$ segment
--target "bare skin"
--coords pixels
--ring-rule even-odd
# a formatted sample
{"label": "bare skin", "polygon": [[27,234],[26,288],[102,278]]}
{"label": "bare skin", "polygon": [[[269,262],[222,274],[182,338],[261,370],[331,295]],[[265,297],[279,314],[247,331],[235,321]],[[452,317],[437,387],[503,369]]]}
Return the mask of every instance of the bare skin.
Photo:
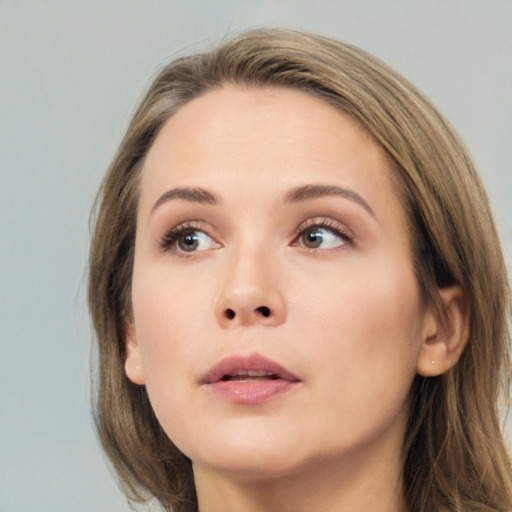
{"label": "bare skin", "polygon": [[249,512],[274,512],[317,511],[321,512],[362,511],[403,512],[407,511],[402,498],[402,485],[400,469],[401,465],[400,460],[390,463],[398,451],[389,453],[388,466],[383,468],[378,459],[368,452],[368,460],[361,461],[360,467],[356,467],[357,461],[350,468],[348,464],[330,463],[324,458],[314,461],[301,472],[282,478],[269,479],[260,481],[241,478],[237,480],[233,475],[221,475],[207,467],[194,466],[200,512],[217,512],[243,510]]}
{"label": "bare skin", "polygon": [[187,103],[165,124],[149,153],[142,171],[132,292],[133,319],[127,326],[126,374],[134,383],[145,385],[159,422],[175,445],[192,460],[201,512],[232,511],[403,512],[401,451],[409,409],[409,391],[415,374],[434,375],[453,365],[459,352],[446,342],[462,335],[457,307],[458,290],[446,290],[444,298],[457,327],[443,334],[436,315],[422,300],[414,273],[406,217],[391,181],[389,165],[377,144],[347,116],[307,93],[285,89],[245,89],[226,86]]}

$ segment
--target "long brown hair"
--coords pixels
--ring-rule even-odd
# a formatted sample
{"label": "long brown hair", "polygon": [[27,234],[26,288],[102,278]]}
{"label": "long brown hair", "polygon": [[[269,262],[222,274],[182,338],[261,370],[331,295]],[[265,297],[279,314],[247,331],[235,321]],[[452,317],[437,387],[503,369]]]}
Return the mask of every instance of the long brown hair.
{"label": "long brown hair", "polygon": [[394,178],[409,219],[417,279],[426,299],[436,305],[439,288],[457,283],[466,291],[471,307],[470,340],[458,363],[443,375],[429,379],[417,376],[413,386],[411,412],[404,448],[403,488],[407,505],[413,512],[454,511],[512,511],[512,464],[500,428],[499,399],[508,396],[510,373],[510,294],[504,261],[488,198],[468,151],[445,119],[417,89],[383,63],[354,47],[320,36],[279,29],[260,29],[232,37],[210,52],[175,60],[159,73],[133,117],[125,137],[103,181],[97,198],[90,254],[88,300],[97,340],[98,373],[95,379],[95,418],[100,440],[119,477],[123,489],[132,500],[141,501],[155,496],[167,511],[187,512],[197,508],[190,461],[168,439],[154,416],[144,387],[133,385],[124,374],[125,345],[123,328],[131,313],[130,301],[139,177],[145,157],[165,121],[187,102],[227,83],[253,87],[278,86],[303,90],[320,98],[353,117],[384,150],[395,171]]}

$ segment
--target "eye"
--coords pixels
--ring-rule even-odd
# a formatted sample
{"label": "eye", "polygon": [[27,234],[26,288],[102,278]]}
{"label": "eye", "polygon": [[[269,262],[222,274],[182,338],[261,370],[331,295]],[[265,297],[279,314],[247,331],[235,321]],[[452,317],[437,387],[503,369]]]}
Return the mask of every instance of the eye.
{"label": "eye", "polygon": [[185,232],[179,235],[176,239],[176,246],[181,250],[185,252],[194,252],[208,249],[213,247],[217,245],[210,237],[203,232],[197,230],[190,232]]}
{"label": "eye", "polygon": [[164,236],[160,242],[161,247],[167,251],[172,251],[180,253],[193,253],[221,247],[218,243],[214,241],[211,237],[202,230],[186,225],[181,225],[171,230]]}
{"label": "eye", "polygon": [[340,225],[329,220],[325,220],[320,223],[313,220],[307,222],[306,226],[302,225],[298,230],[298,236],[294,245],[311,249],[334,249],[351,243],[353,239],[353,235],[347,229]]}

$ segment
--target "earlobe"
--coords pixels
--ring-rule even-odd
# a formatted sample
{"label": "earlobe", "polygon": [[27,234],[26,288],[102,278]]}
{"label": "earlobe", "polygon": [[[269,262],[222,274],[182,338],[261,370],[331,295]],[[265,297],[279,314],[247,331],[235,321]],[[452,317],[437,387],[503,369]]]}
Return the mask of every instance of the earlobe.
{"label": "earlobe", "polygon": [[469,336],[470,311],[469,302],[466,294],[460,286],[456,285],[438,290],[441,300],[441,309],[429,313],[430,317],[427,321],[426,332],[420,352],[417,367],[417,373],[425,377],[431,377],[439,375],[445,372],[457,363],[467,343]]}
{"label": "earlobe", "polygon": [[125,326],[125,373],[129,380],[135,384],[141,385],[145,384],[145,374],[136,334],[135,327],[132,322],[127,322]]}

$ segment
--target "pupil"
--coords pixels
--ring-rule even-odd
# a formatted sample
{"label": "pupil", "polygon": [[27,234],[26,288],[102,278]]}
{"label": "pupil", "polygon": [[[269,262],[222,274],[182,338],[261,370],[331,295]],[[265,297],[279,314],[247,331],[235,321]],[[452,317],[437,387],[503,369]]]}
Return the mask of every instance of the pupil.
{"label": "pupil", "polygon": [[310,232],[306,234],[306,240],[305,244],[306,246],[311,248],[315,248],[319,247],[322,242],[323,237],[320,233],[316,232]]}
{"label": "pupil", "polygon": [[195,250],[199,244],[199,242],[198,237],[194,234],[192,233],[184,235],[182,238],[180,238],[178,243],[181,249],[185,251],[190,251],[188,252]]}

